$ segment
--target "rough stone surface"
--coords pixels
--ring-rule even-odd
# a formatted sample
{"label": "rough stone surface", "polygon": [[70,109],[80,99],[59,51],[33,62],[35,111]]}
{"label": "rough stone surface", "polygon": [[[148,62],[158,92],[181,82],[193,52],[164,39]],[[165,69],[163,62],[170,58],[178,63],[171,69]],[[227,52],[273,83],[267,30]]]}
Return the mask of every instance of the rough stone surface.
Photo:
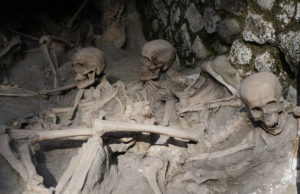
{"label": "rough stone surface", "polygon": [[276,69],[276,65],[274,57],[267,51],[268,52],[265,52],[256,56],[254,61],[255,69],[259,72],[263,71],[274,72]]}
{"label": "rough stone surface", "polygon": [[279,13],[276,14],[276,20],[283,24],[282,25],[281,28],[285,27],[288,23],[289,24],[295,12],[295,7],[296,9],[295,3],[292,1],[285,1],[280,3],[279,4],[280,9]]}
{"label": "rough stone surface", "polygon": [[290,86],[288,90],[287,98],[287,102],[288,101],[294,104],[297,104],[297,90],[292,86]]}
{"label": "rough stone surface", "polygon": [[173,6],[170,13],[170,21],[172,29],[175,29],[175,24],[179,23],[180,17],[180,9],[175,5],[173,5]]}
{"label": "rough stone surface", "polygon": [[245,21],[245,25],[243,31],[243,39],[246,41],[255,42],[261,44],[270,43],[274,43],[275,41],[275,30],[272,23],[270,22],[265,21],[261,15],[254,14],[249,12],[247,16]]}
{"label": "rough stone surface", "polygon": [[295,12],[295,5],[294,1],[292,1],[288,0],[290,1],[285,1],[280,3],[279,6],[281,9],[281,11],[285,12],[289,18],[292,18]]}
{"label": "rough stone surface", "polygon": [[153,31],[154,32],[158,32],[159,28],[160,24],[159,26],[159,21],[156,19],[155,18],[152,22],[152,26],[151,27]]}
{"label": "rough stone surface", "polygon": [[203,19],[204,23],[204,27],[207,33],[211,34],[212,33],[216,32],[218,23],[220,20],[220,18],[212,8],[206,8],[204,11],[204,15]]}
{"label": "rough stone surface", "polygon": [[241,29],[239,24],[235,18],[229,18],[231,19],[226,19],[222,21],[218,27],[218,33],[221,39],[227,43],[229,44],[233,42],[234,38],[241,32]]}
{"label": "rough stone surface", "polygon": [[185,17],[188,21],[190,29],[193,33],[195,33],[199,31],[203,28],[203,22],[201,14],[199,12],[193,3],[191,3],[187,9],[186,14],[185,12]]}
{"label": "rough stone surface", "polygon": [[297,7],[295,15],[295,19],[298,23],[300,20],[300,2],[298,2],[297,5]]}
{"label": "rough stone surface", "polygon": [[245,1],[241,0],[215,0],[215,7],[218,11],[218,9],[222,9],[230,12],[236,15],[241,15],[245,9],[246,8],[246,4]]}
{"label": "rough stone surface", "polygon": [[183,24],[180,30],[175,36],[176,43],[177,42],[181,42],[181,45],[178,49],[177,47],[177,52],[181,54],[181,56],[186,57],[188,57],[191,53],[191,39],[187,29],[186,24]]}
{"label": "rough stone surface", "polygon": [[200,40],[199,36],[197,36],[193,43],[192,48],[192,50],[195,54],[198,59],[202,59],[206,57],[209,54],[207,50],[203,44],[201,38]]}
{"label": "rough stone surface", "polygon": [[250,63],[252,56],[252,52],[250,48],[245,45],[242,41],[238,40],[237,40],[233,42],[230,52],[230,60],[231,64],[236,65],[247,65]]}
{"label": "rough stone surface", "polygon": [[275,0],[256,0],[257,5],[261,8],[265,10],[269,10],[270,11],[273,7]]}
{"label": "rough stone surface", "polygon": [[217,54],[218,55],[222,55],[226,53],[230,50],[230,47],[227,46],[223,44],[219,41],[216,41],[213,46],[214,50]]}
{"label": "rough stone surface", "polygon": [[[278,37],[279,41],[279,46],[281,50],[285,53],[285,57],[287,61],[297,73],[297,65],[299,65],[300,61],[300,30],[298,31],[290,31],[286,33],[280,33]],[[296,67],[293,68],[293,65],[294,66]]]}
{"label": "rough stone surface", "polygon": [[160,16],[160,18],[164,26],[166,27],[168,23],[168,15],[169,15],[168,11],[165,6],[163,1],[158,0],[154,0],[153,3],[155,8]]}
{"label": "rough stone surface", "polygon": [[[299,39],[297,35],[300,30],[300,11],[300,0],[215,0],[211,1],[207,0],[167,0],[163,1],[153,0],[142,3],[136,2],[142,8],[140,13],[145,25],[144,30],[147,40],[162,38],[171,42],[177,50],[178,58],[183,66],[202,64],[201,61],[218,55],[230,55],[230,60],[234,66],[240,73],[241,77],[245,77],[259,71],[271,71],[277,75],[279,70],[284,72],[287,69],[291,69],[296,74],[298,70],[299,58]],[[281,75],[283,81],[288,87],[296,81],[286,73]],[[158,19],[159,29],[151,27],[151,26],[154,19]],[[205,55],[201,51],[203,47],[209,53]],[[281,50],[284,56],[278,55],[278,49]],[[232,43],[236,40],[239,40],[234,44]],[[166,28],[163,23],[167,23]],[[289,67],[283,67],[289,64]]]}

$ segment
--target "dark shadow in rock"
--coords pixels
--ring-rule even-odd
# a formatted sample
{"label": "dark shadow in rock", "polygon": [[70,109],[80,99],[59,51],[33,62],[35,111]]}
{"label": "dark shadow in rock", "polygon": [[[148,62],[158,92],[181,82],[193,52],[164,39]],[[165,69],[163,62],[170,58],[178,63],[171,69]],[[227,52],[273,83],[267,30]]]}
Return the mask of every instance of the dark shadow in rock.
{"label": "dark shadow in rock", "polygon": [[44,185],[47,187],[54,187],[58,184],[57,183],[54,177],[51,173],[46,166],[45,156],[43,152],[38,152],[36,155],[36,160],[38,161],[38,165],[36,169],[37,169],[37,173],[43,177],[44,179]]}

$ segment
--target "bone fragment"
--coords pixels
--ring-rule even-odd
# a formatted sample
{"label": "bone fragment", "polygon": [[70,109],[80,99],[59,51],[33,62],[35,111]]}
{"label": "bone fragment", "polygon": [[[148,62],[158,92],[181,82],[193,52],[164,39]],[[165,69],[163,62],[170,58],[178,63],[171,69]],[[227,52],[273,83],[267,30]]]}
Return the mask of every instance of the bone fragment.
{"label": "bone fragment", "polygon": [[[43,90],[39,92],[36,92],[21,88],[13,88],[15,87],[9,88],[4,88],[0,87],[0,96],[13,97],[42,97],[46,95],[54,95],[55,93],[59,93],[65,91],[75,88],[76,88],[76,83],[72,83],[72,84],[58,88],[57,88],[50,90],[46,90],[48,91]],[[20,90],[21,93],[5,92],[8,91],[11,89],[13,90],[15,89]],[[2,91],[4,92],[1,92]]]}
{"label": "bone fragment", "polygon": [[43,177],[37,174],[36,169],[32,162],[31,157],[31,155],[29,147],[30,145],[27,143],[21,143],[21,144],[18,148],[18,150],[21,156],[21,160],[25,167],[27,171],[28,175],[27,188],[28,192],[37,192],[43,194],[51,194],[52,192],[53,191],[47,188],[43,185]]}
{"label": "bone fragment", "polygon": [[6,134],[4,134],[0,136],[0,153],[9,163],[12,167],[13,168],[19,173],[23,180],[27,182],[28,180],[28,174],[25,167],[19,159],[18,161],[18,159],[11,150],[9,146],[10,139],[8,135]]}
{"label": "bone fragment", "polygon": [[38,177],[40,177],[40,183],[44,182],[43,181],[43,178],[37,174],[35,167],[32,162],[31,157],[30,151],[29,148],[29,144],[27,143],[22,143],[18,148],[18,150],[21,156],[21,160],[25,166],[26,169],[28,173],[30,179],[35,176]]}
{"label": "bone fragment", "polygon": [[99,151],[103,151],[102,144],[102,143],[99,136],[94,136],[93,138],[89,139],[87,143],[83,145],[83,146],[80,151],[79,156],[79,161],[76,162],[76,165],[74,170],[72,174],[73,174],[65,191],[64,194],[80,194],[82,189],[84,186],[85,180],[90,169],[94,159],[98,153]]}
{"label": "bone fragment", "polygon": [[227,83],[222,76],[215,72],[212,67],[210,63],[208,62],[209,63],[204,63],[203,65],[203,69],[207,72],[219,82],[225,86],[231,93],[233,95],[237,97],[239,97],[239,93],[238,89],[234,88],[232,85]]}
{"label": "bone fragment", "polygon": [[53,130],[49,131],[43,130],[29,130],[11,129],[10,132],[10,136],[16,140],[21,139],[28,139],[31,144],[33,144],[38,143],[43,141],[57,139],[70,137],[85,136],[91,136],[93,135],[92,130],[91,128],[87,128],[81,127],[83,128],[73,128],[61,130]]}
{"label": "bone fragment", "polygon": [[43,42],[41,45],[41,48],[45,55],[52,71],[54,76],[54,88],[58,88],[56,87],[60,84],[59,83],[60,78],[58,73],[57,68],[54,64],[49,52],[49,48],[47,44],[48,43]]}
{"label": "bone fragment", "polygon": [[163,120],[161,125],[163,126],[167,126],[169,125],[169,121],[172,114],[174,110],[175,106],[175,100],[171,99],[172,100],[169,100],[166,102],[164,116]]}
{"label": "bone fragment", "polygon": [[147,180],[154,192],[154,194],[162,194],[162,193],[157,182],[157,176],[158,170],[160,170],[163,166],[163,162],[159,159],[157,159],[149,165],[144,168],[143,173],[144,176]]}
{"label": "bone fragment", "polygon": [[200,160],[210,160],[223,157],[228,156],[235,153],[248,149],[251,149],[255,146],[245,142],[243,142],[237,145],[224,150],[214,152],[210,153],[201,153],[195,156],[193,156],[189,158],[186,160],[187,162],[191,161]]}
{"label": "bone fragment", "polygon": [[[106,160],[107,156],[103,147],[103,144],[100,136],[95,136],[90,138],[87,143],[83,144],[82,148],[79,151],[77,155],[73,157],[67,169],[59,181],[57,186],[55,190],[57,194],[77,194],[82,193],[83,188],[84,190],[86,186],[94,186],[93,182],[100,180],[93,180],[89,179],[89,175],[92,175],[93,173],[97,173],[97,177],[103,173],[98,171],[94,172],[90,171],[92,170],[94,165],[102,165]],[[93,162],[97,160],[97,163]],[[87,189],[92,189],[91,187]]]}
{"label": "bone fragment", "polygon": [[72,109],[71,114],[69,119],[72,120],[73,120],[73,119],[75,115],[75,113],[78,107],[79,103],[83,96],[85,91],[85,89],[79,89],[76,95],[74,104]]}
{"label": "bone fragment", "polygon": [[[40,40],[40,39],[31,35],[26,34],[22,32],[17,31],[14,29],[8,27],[8,30],[20,36],[35,42],[39,42]],[[51,35],[48,36],[48,37],[55,42],[59,42],[65,44],[68,48],[72,48],[74,45],[68,41],[60,37],[55,36]]]}

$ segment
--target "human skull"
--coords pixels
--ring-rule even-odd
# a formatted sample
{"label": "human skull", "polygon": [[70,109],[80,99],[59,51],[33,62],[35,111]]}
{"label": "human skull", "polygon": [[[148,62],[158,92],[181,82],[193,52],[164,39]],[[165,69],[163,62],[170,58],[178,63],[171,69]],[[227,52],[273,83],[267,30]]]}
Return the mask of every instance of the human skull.
{"label": "human skull", "polygon": [[176,51],[174,47],[167,41],[166,40],[158,39],[159,40],[155,40],[148,42],[143,46],[142,51],[142,55],[141,60],[142,68],[140,76],[141,81],[142,80],[150,80],[158,78],[159,74],[161,70],[167,70],[174,62],[176,58]]}
{"label": "human skull", "polygon": [[277,77],[271,73],[267,72],[262,72],[254,74],[248,77],[241,83],[239,91],[242,101],[246,104],[249,109],[251,113],[252,118],[256,121],[261,123],[262,127],[269,133],[275,135],[279,134],[282,131],[286,121],[286,113],[283,106],[283,102],[281,96],[281,88],[280,83]]}
{"label": "human skull", "polygon": [[72,61],[74,77],[76,83],[78,88],[85,88],[89,86],[95,82],[95,80],[96,76],[100,75],[104,69],[105,65],[105,59],[103,54],[101,50],[97,48],[91,47],[86,47],[88,48],[83,48],[78,50],[74,55]]}

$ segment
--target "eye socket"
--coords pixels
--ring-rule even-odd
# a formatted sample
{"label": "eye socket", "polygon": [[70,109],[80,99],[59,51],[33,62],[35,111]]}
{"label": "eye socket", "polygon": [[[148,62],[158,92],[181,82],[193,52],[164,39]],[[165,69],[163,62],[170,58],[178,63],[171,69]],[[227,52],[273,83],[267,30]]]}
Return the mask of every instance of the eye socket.
{"label": "eye socket", "polygon": [[255,107],[251,109],[251,114],[253,118],[259,118],[263,116],[263,110],[262,112],[261,108],[257,107]]}
{"label": "eye socket", "polygon": [[279,104],[275,101],[271,101],[267,103],[264,108],[265,112],[267,112],[268,113],[277,111],[279,107]]}

